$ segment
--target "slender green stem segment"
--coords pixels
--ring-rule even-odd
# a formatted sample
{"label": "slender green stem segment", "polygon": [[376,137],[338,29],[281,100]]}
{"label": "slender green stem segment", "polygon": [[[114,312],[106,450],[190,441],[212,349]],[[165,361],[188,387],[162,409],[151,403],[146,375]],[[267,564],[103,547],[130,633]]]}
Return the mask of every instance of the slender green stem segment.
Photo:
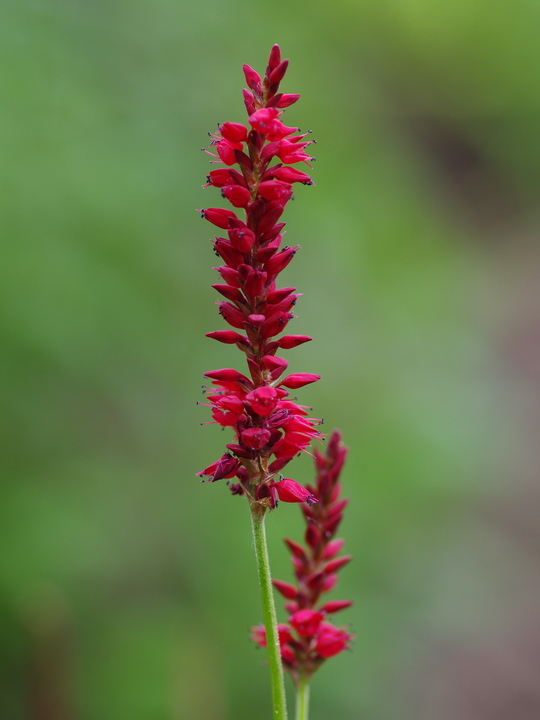
{"label": "slender green stem segment", "polygon": [[277,625],[277,619],[274,600],[264,522],[266,512],[260,505],[253,503],[251,507],[252,528],[263,607],[263,612],[266,635],[271,685],[274,720],[287,720],[287,711],[283,671],[281,659]]}
{"label": "slender green stem segment", "polygon": [[308,678],[302,677],[297,687],[296,704],[296,720],[308,720],[310,684]]}

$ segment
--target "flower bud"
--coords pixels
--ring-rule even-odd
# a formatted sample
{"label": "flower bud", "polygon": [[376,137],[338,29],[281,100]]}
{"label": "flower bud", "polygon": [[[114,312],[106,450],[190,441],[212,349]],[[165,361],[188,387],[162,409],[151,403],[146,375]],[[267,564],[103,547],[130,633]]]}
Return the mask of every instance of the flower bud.
{"label": "flower bud", "polygon": [[297,373],[286,376],[286,378],[279,383],[279,386],[283,386],[292,389],[296,389],[319,380],[321,376],[311,373]]}
{"label": "flower bud", "polygon": [[269,430],[262,428],[250,428],[243,431],[240,436],[244,445],[250,449],[259,450],[267,444],[271,434]]}
{"label": "flower bud", "polygon": [[315,497],[310,493],[300,484],[293,480],[288,478],[284,478],[279,483],[274,483],[279,497],[284,502],[306,502],[310,504],[317,501]]}
{"label": "flower bud", "polygon": [[273,579],[272,583],[276,590],[287,599],[292,600],[296,599],[297,595],[297,591],[296,587],[288,583]]}
{"label": "flower bud", "polygon": [[234,212],[230,210],[221,208],[210,208],[201,210],[201,216],[220,228],[225,229],[228,227],[230,218],[237,218]]}
{"label": "flower bud", "polygon": [[229,185],[222,187],[222,196],[228,200],[234,207],[241,208],[245,208],[249,203],[251,199],[251,194],[247,188],[237,185]]}
{"label": "flower bud", "polygon": [[302,637],[310,637],[316,634],[319,627],[324,617],[323,613],[308,609],[303,610],[299,610],[288,618],[289,623]]}
{"label": "flower bud", "polygon": [[226,139],[233,142],[244,142],[247,138],[247,128],[243,125],[239,123],[226,122],[219,126],[219,130],[222,136]]}

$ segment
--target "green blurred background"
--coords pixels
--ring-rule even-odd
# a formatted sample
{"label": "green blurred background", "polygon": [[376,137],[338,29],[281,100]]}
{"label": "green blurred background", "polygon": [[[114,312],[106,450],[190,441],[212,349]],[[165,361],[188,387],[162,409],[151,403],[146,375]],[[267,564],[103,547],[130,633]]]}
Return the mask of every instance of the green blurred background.
{"label": "green blurred background", "polygon": [[[219,203],[217,191],[200,189],[210,165],[200,150],[217,121],[244,121],[242,62],[263,70],[271,44],[279,42],[291,65],[282,90],[303,95],[286,113],[286,123],[315,131],[315,187],[300,187],[286,214],[289,241],[303,248],[282,278],[304,293],[291,332],[311,334],[316,340],[287,354],[291,370],[321,373],[323,380],[298,394],[330,428],[339,426],[351,450],[343,485],[352,502],[341,531],[354,558],[333,597],[354,599],[355,606],[338,617],[357,633],[353,650],[326,663],[312,690],[312,720],[536,720],[540,715],[540,630],[538,437],[540,386],[540,200],[540,8],[534,0],[369,0],[242,2],[150,0],[4,0],[0,14],[1,157],[0,376],[2,380],[0,538],[0,719],[5,720],[261,720],[270,717],[268,682],[262,655],[248,640],[248,627],[261,619],[247,509],[223,484],[200,485],[194,474],[218,457],[229,434],[199,423],[209,418],[197,404],[204,370],[243,365],[238,351],[203,338],[205,332],[225,327],[215,308],[212,231],[194,209]],[[299,508],[284,504],[267,520],[274,575],[291,579],[282,536],[300,537]],[[293,462],[290,475],[308,483],[312,467],[307,456]]]}

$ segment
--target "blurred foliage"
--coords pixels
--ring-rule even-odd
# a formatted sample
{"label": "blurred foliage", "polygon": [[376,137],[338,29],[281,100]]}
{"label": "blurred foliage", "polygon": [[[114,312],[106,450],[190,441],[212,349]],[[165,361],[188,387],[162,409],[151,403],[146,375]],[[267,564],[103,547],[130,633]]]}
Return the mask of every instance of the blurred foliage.
{"label": "blurred foliage", "polygon": [[[327,663],[314,685],[312,718],[395,720],[415,715],[403,684],[422,651],[422,634],[471,628],[478,617],[472,602],[444,603],[443,560],[452,554],[464,511],[502,472],[505,445],[497,418],[502,401],[497,356],[481,309],[490,242],[499,241],[515,218],[538,223],[537,193],[540,182],[539,6],[532,2],[389,0],[242,3],[124,0],[113,2],[5,0],[0,11],[1,156],[0,197],[4,258],[0,268],[2,501],[0,505],[0,718],[59,720],[220,720],[270,717],[266,672],[246,632],[261,616],[246,507],[221,484],[201,486],[193,475],[219,455],[225,439],[196,405],[204,370],[242,362],[236,350],[209,342],[203,333],[222,327],[214,305],[211,230],[193,210],[216,202],[215,190],[201,190],[208,159],[199,150],[217,121],[243,119],[241,63],[263,68],[270,46],[278,41],[291,63],[284,90],[302,93],[302,101],[287,111],[287,123],[312,128],[318,141],[313,188],[300,188],[287,214],[289,236],[303,247],[284,279],[304,293],[293,331],[313,335],[315,341],[290,353],[291,371],[319,372],[324,380],[300,394],[331,427],[339,426],[351,450],[343,485],[352,502],[342,530],[355,562],[343,573],[338,597],[353,597],[356,605],[340,618],[358,634],[353,653]],[[281,537],[300,535],[298,508],[281,506],[268,521],[274,573],[287,580],[290,572]],[[308,457],[294,461],[293,476],[307,483],[312,469]]]}

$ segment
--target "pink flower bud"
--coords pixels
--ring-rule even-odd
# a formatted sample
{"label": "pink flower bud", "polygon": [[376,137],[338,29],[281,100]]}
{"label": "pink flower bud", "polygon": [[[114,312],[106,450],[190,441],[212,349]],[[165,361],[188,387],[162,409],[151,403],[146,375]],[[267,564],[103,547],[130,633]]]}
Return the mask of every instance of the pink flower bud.
{"label": "pink flower bud", "polygon": [[267,280],[267,272],[256,270],[250,267],[249,272],[243,284],[244,292],[252,298],[258,297],[262,292]]}
{"label": "pink flower bud", "polygon": [[338,654],[347,648],[349,642],[354,636],[341,628],[336,628],[328,623],[322,623],[321,627],[321,631],[318,636],[316,642],[316,650],[320,657],[327,659]]}
{"label": "pink flower bud", "polygon": [[300,544],[288,538],[285,538],[284,541],[287,546],[292,554],[296,557],[303,561],[307,560],[306,559],[306,555],[304,550]]}
{"label": "pink flower bud", "polygon": [[269,77],[269,85],[271,86],[280,83],[284,76],[286,72],[290,60],[283,60],[274,68]]}
{"label": "pink flower bud", "polygon": [[327,544],[325,549],[323,553],[323,559],[330,559],[339,553],[343,546],[345,541],[342,539],[336,539],[331,541]]}
{"label": "pink flower bud", "polygon": [[222,266],[218,267],[214,267],[213,269],[218,271],[220,275],[227,285],[236,287],[240,287],[240,284],[237,270],[232,269],[227,266]]}
{"label": "pink flower bud", "polygon": [[279,303],[290,295],[294,292],[296,288],[292,287],[285,287],[268,293],[266,300],[270,304],[275,304]]}
{"label": "pink flower bud", "polygon": [[243,125],[239,123],[226,122],[219,126],[219,130],[222,136],[226,139],[235,143],[240,142],[244,142],[247,138],[247,128]]}
{"label": "pink flower bud", "polygon": [[288,365],[288,361],[282,358],[270,355],[265,355],[261,361],[265,365],[267,369],[271,371],[274,379],[277,379],[273,375],[275,371],[279,371],[279,375],[280,374],[285,371]]}
{"label": "pink flower bud", "polygon": [[277,127],[274,121],[276,121],[280,114],[278,109],[270,107],[271,108],[261,108],[251,115],[248,120],[253,129],[263,134],[271,132],[274,127]]}
{"label": "pink flower bud", "polygon": [[230,325],[239,329],[244,329],[244,325],[246,319],[243,313],[234,306],[227,302],[219,303],[219,311],[222,316]]}
{"label": "pink flower bud", "polygon": [[281,646],[280,651],[282,660],[285,665],[295,666],[296,662],[296,655],[293,649],[289,644],[284,644],[286,645]]}
{"label": "pink flower bud", "polygon": [[251,194],[247,188],[237,185],[228,185],[223,187],[222,188],[222,196],[228,200],[234,207],[241,208],[245,208],[251,200]]}
{"label": "pink flower bud", "polygon": [[291,262],[299,247],[298,245],[290,248],[285,248],[281,251],[269,259],[265,264],[265,269],[269,276],[277,275]]}
{"label": "pink flower bud", "polygon": [[288,107],[298,101],[301,96],[298,94],[283,94],[279,101],[278,106],[280,108],[284,108]]}
{"label": "pink flower bud", "polygon": [[319,380],[321,376],[311,373],[297,373],[286,376],[286,378],[279,383],[279,386],[283,386],[292,389],[296,389]]}
{"label": "pink flower bud", "polygon": [[252,68],[248,65],[244,63],[243,69],[247,84],[253,92],[260,95],[261,91],[261,79],[258,73]]}
{"label": "pink flower bud", "polygon": [[274,460],[269,466],[269,472],[276,473],[283,469],[287,465],[291,458],[284,457]]}
{"label": "pink flower bud", "polygon": [[288,583],[277,580],[272,580],[272,583],[278,592],[286,598],[292,600],[296,599],[297,595],[297,589],[292,585]]}
{"label": "pink flower bud", "polygon": [[246,182],[242,175],[234,169],[230,168],[222,168],[211,171],[207,177],[208,181],[212,186],[221,187],[232,184],[237,184],[246,187]]}
{"label": "pink flower bud", "polygon": [[276,489],[279,497],[283,502],[306,502],[310,503],[317,502],[316,498],[307,490],[302,485],[291,479],[285,478],[275,484]]}
{"label": "pink flower bud", "polygon": [[332,560],[326,564],[324,569],[325,573],[333,573],[337,571],[342,567],[347,564],[352,560],[352,555],[347,555],[336,559]]}
{"label": "pink flower bud", "polygon": [[209,208],[201,210],[201,216],[220,228],[225,229],[228,227],[229,219],[237,217],[233,211],[221,208]]}
{"label": "pink flower bud", "polygon": [[306,529],[305,536],[305,540],[308,545],[312,548],[316,548],[320,544],[321,540],[321,533],[315,525],[309,524]]}
{"label": "pink flower bud", "polygon": [[264,216],[258,221],[258,232],[262,234],[271,230],[277,222],[283,212],[285,205],[277,201],[270,201],[265,208]]}
{"label": "pink flower bud", "polygon": [[255,107],[253,94],[247,90],[243,89],[243,97],[248,116],[255,112]]}
{"label": "pink flower bud", "polygon": [[340,611],[349,607],[353,604],[352,601],[344,600],[336,600],[325,603],[319,610],[328,614],[332,614],[336,612]]}
{"label": "pink flower bud", "polygon": [[233,247],[229,241],[224,238],[217,238],[214,244],[214,250],[225,262],[230,268],[235,269],[243,262],[244,258],[242,254],[237,249]]}
{"label": "pink flower bud", "polygon": [[268,75],[278,66],[281,61],[281,52],[280,48],[278,44],[274,44],[271,49],[269,57],[267,70],[266,74]]}
{"label": "pink flower bud", "polygon": [[327,521],[324,525],[324,533],[326,537],[331,537],[335,533],[339,526],[341,522],[343,515],[339,514]]}
{"label": "pink flower bud", "polygon": [[279,248],[281,243],[282,237],[279,233],[278,235],[257,251],[257,260],[264,263],[270,259],[276,252]]}
{"label": "pink flower bud", "polygon": [[207,338],[208,337],[214,339],[225,344],[231,344],[240,343],[247,346],[249,342],[247,337],[241,335],[233,331],[216,331],[205,334]]}
{"label": "pink flower bud", "polygon": [[221,161],[230,166],[237,162],[235,153],[236,149],[234,145],[225,140],[222,140],[216,144],[215,148]]}
{"label": "pink flower bud", "polygon": [[299,182],[308,185],[314,185],[313,181],[309,175],[294,168],[290,167],[280,167],[273,171],[274,179],[289,183]]}
{"label": "pink flower bud", "polygon": [[266,417],[272,413],[278,401],[278,394],[275,388],[269,387],[260,387],[248,393],[245,398],[247,402],[249,402],[254,411],[259,415]]}
{"label": "pink flower bud", "polygon": [[253,246],[255,242],[255,234],[245,226],[241,228],[234,228],[228,231],[229,237],[233,246],[242,253],[247,253]]}
{"label": "pink flower bud", "polygon": [[272,337],[274,335],[278,334],[284,330],[287,324],[294,316],[289,313],[275,313],[265,321],[261,327],[261,333],[264,338]]}
{"label": "pink flower bud", "polygon": [[211,287],[229,300],[238,303],[245,303],[245,299],[243,295],[238,288],[233,287],[228,285],[219,284],[215,284]]}
{"label": "pink flower bud", "polygon": [[283,202],[287,202],[291,197],[293,192],[290,184],[276,180],[267,180],[259,184],[258,190],[258,194],[265,199],[269,201],[276,200]]}
{"label": "pink flower bud", "polygon": [[303,610],[299,610],[288,618],[289,623],[302,637],[310,637],[316,634],[319,627],[324,617],[324,613],[308,609]]}
{"label": "pink flower bud", "polygon": [[262,428],[250,428],[243,431],[240,436],[243,443],[246,447],[256,450],[259,450],[268,443],[271,434],[269,430]]}
{"label": "pink flower bud", "polygon": [[325,578],[321,588],[322,592],[330,592],[334,588],[337,583],[338,579],[338,574],[331,574]]}
{"label": "pink flower bud", "polygon": [[230,368],[225,368],[217,370],[205,372],[203,376],[209,378],[221,381],[222,380],[229,382],[241,380],[244,381],[249,382],[248,378],[237,370]]}
{"label": "pink flower bud", "polygon": [[312,340],[312,338],[308,336],[298,335],[288,335],[283,337],[277,341],[280,348],[285,349],[291,349],[296,347],[304,343]]}
{"label": "pink flower bud", "polygon": [[266,639],[266,631],[264,625],[259,625],[251,628],[251,640],[261,647],[266,647],[267,644]]}
{"label": "pink flower bud", "polygon": [[248,316],[248,320],[251,326],[255,328],[259,328],[264,324],[266,319],[265,315],[259,314],[251,314]]}

